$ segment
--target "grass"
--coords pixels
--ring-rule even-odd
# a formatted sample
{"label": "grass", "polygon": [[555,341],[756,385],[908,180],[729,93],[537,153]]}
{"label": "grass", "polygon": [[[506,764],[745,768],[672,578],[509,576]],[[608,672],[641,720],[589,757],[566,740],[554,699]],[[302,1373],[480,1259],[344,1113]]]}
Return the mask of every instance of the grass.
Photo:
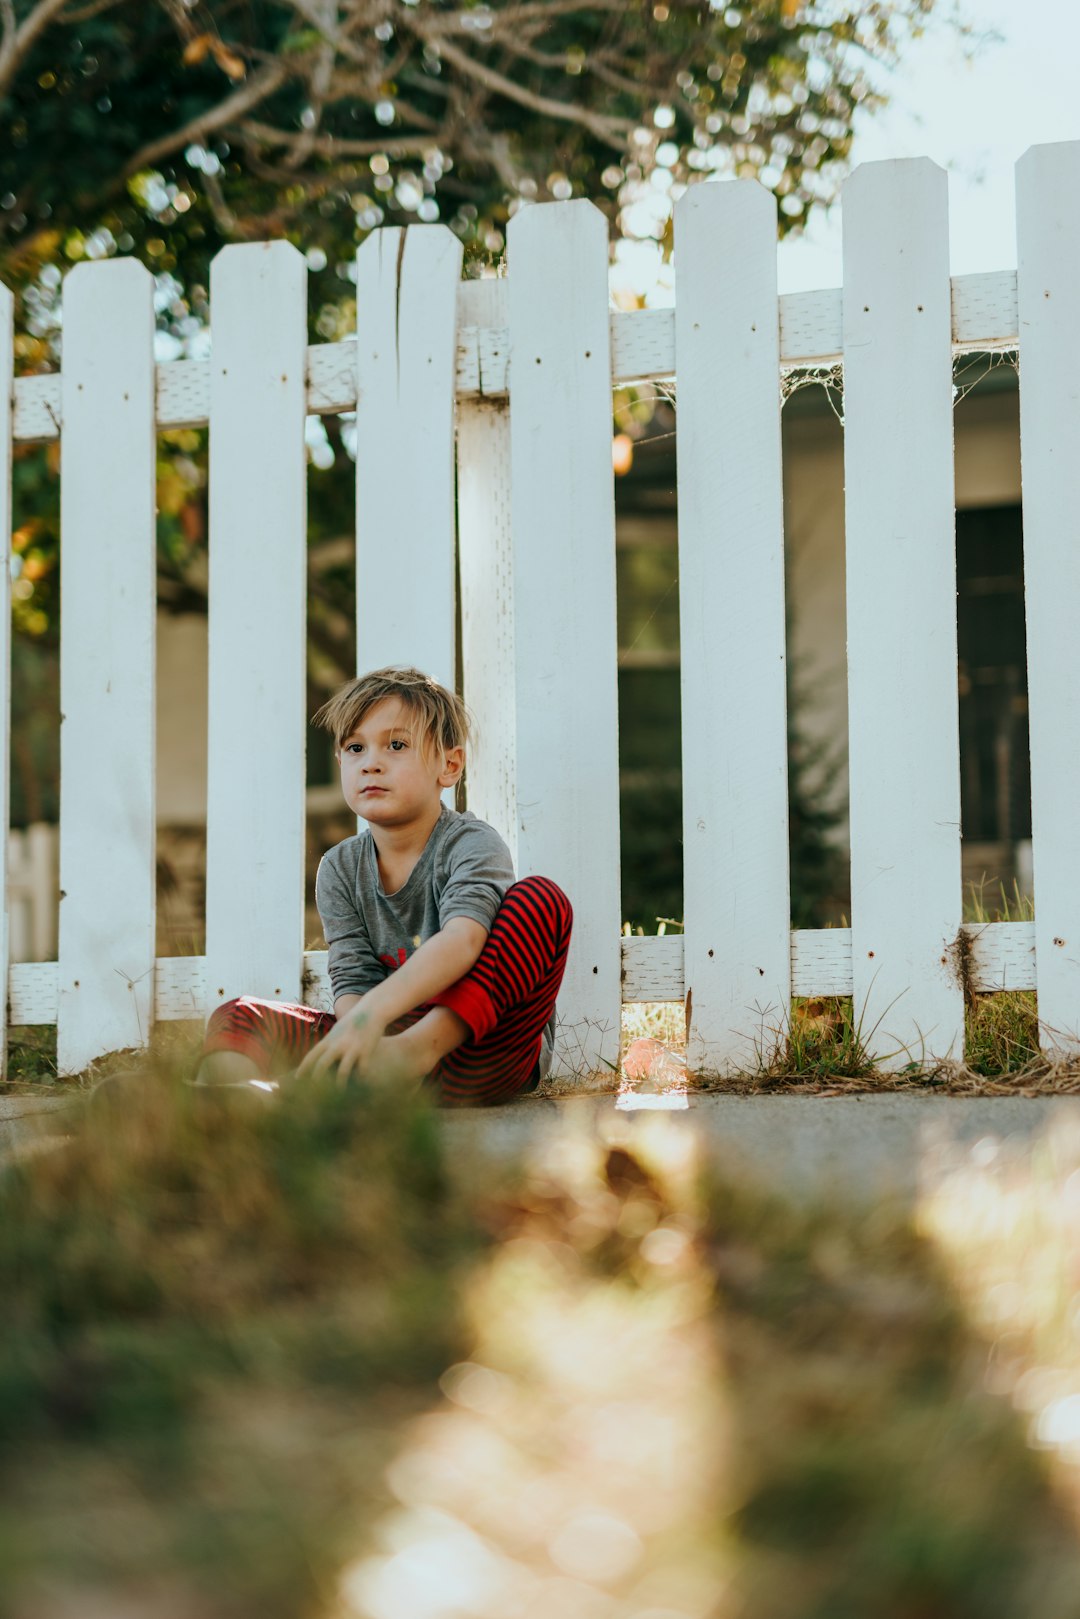
{"label": "grass", "polygon": [[[998,1215],[962,1246],[969,1182],[948,1183],[921,1229],[902,1211],[798,1207],[695,1165],[689,1135],[656,1116],[621,1139],[587,1139],[570,1127],[536,1159],[494,1166],[475,1149],[450,1157],[437,1117],[423,1102],[333,1086],[292,1092],[274,1107],[198,1095],[162,1064],[136,1081],[96,1092],[70,1142],[0,1175],[0,1619],[65,1619],[73,1612],[235,1619],[496,1619],[677,1613],[687,1619],[828,1619],[840,1615],[1074,1619],[1080,1567],[1076,1530],[1011,1398],[987,1388],[987,1344],[970,1325],[985,1281],[991,1330],[1000,1333],[1003,1283],[1021,1298],[1006,1324],[1017,1378],[1042,1359],[1080,1371],[1069,1306],[1076,1270],[1051,1211],[1080,1158],[1059,1153],[1041,1203],[1010,1180]],[[1011,1267],[1010,1233],[1022,1229],[1040,1264]]]}
{"label": "grass", "polygon": [[[868,1050],[869,1036],[856,1019],[851,997],[794,998],[784,1023],[764,1032],[754,1071],[726,1080],[708,1082],[708,1087],[747,1092],[795,1089],[809,1092],[842,1089],[874,1091],[928,1089],[966,1094],[1067,1094],[1080,1090],[1080,1063],[1049,1062],[1040,1051],[1036,991],[1014,990],[987,994],[971,991],[965,998],[965,1060],[959,1064],[914,1063],[900,1074],[877,1070]],[[963,920],[972,924],[1032,921],[1032,900],[1014,884],[1011,890],[985,880],[967,885]],[[653,1003],[623,1008],[623,1050],[634,1039],[648,1034],[677,1051],[685,1051],[684,1014],[681,1003]]]}
{"label": "grass", "polygon": [[54,1085],[58,1083],[56,1059],[56,1027],[24,1026],[9,1028],[5,1092],[10,1093],[8,1086],[16,1089],[28,1086]]}
{"label": "grass", "polygon": [[[0,1591],[34,1591],[42,1579],[70,1592],[146,1588],[180,1579],[194,1611],[294,1615],[311,1607],[321,1569],[341,1554],[343,1487],[356,1503],[376,1491],[386,1414],[431,1398],[440,1372],[461,1353],[460,1272],[485,1240],[477,1215],[448,1184],[432,1113],[385,1098],[307,1087],[280,1105],[241,1112],[225,1093],[207,1099],[163,1071],[96,1092],[72,1142],[8,1169],[0,1181],[0,1292],[5,1300],[5,1334],[0,1366]],[[0,1612],[48,1611],[48,1590],[25,1606]],[[80,1532],[73,1536],[67,1512],[80,1500]]]}

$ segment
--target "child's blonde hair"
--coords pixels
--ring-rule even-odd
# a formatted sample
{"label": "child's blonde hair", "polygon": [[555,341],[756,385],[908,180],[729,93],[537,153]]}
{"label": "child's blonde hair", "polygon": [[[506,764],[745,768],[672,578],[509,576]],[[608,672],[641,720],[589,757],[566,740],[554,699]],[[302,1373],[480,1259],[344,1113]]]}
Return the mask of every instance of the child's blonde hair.
{"label": "child's blonde hair", "polygon": [[415,667],[389,666],[365,674],[345,684],[313,715],[313,722],[330,732],[337,750],[375,705],[386,698],[398,697],[417,722],[419,743],[423,748],[443,752],[455,747],[466,747],[469,735],[469,715],[461,698]]}

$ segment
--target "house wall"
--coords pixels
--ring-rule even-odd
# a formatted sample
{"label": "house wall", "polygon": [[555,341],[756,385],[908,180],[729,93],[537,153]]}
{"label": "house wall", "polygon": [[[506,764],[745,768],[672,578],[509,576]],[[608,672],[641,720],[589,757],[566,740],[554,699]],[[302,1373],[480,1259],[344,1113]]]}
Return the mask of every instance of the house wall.
{"label": "house wall", "polygon": [[158,690],[157,695],[157,813],[159,822],[174,825],[192,825],[205,823],[207,795],[207,714],[208,708],[207,621],[204,615],[159,613],[157,623]]}

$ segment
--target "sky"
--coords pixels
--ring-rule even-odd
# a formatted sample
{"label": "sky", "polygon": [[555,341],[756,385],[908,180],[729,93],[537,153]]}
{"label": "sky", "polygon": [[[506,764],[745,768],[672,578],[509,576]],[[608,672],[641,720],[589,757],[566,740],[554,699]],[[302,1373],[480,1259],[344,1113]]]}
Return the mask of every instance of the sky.
{"label": "sky", "polygon": [[[955,275],[1013,268],[1016,262],[1013,164],[1031,145],[1080,139],[1080,5],[1077,0],[962,0],[967,18],[1002,38],[983,47],[967,62],[961,41],[939,24],[907,48],[899,67],[886,80],[892,104],[880,114],[865,117],[856,127],[852,164],[902,157],[930,156],[950,173],[951,272]],[[842,285],[840,207],[813,221],[802,239],[784,241],[779,248],[779,280],[781,293]]]}
{"label": "sky", "polygon": [[[880,76],[891,103],[882,111],[856,119],[851,166],[893,158],[929,156],[948,171],[950,178],[951,271],[954,276],[1016,267],[1014,165],[1030,145],[1080,139],[1080,92],[1076,83],[1080,55],[1080,0],[958,0],[964,17],[987,36],[974,50],[944,21],[950,0],[938,0],[939,13],[921,39],[908,43],[895,70]],[[649,215],[668,204],[646,190],[627,237],[616,243],[610,289],[617,305],[634,308],[641,297],[650,308],[673,303],[677,266],[663,262],[657,242],[649,238]],[[780,293],[842,286],[841,202],[813,217],[802,237],[789,236],[779,247],[778,273]]]}

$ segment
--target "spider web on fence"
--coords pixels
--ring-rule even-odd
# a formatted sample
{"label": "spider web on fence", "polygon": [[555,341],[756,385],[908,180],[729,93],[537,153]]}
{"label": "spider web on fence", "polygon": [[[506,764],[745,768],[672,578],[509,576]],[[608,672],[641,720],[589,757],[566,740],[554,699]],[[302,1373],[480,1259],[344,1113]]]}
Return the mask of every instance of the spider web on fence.
{"label": "spider web on fence", "polygon": [[[1019,375],[1019,354],[1017,348],[1003,347],[998,349],[983,348],[957,354],[953,360],[953,405],[955,410],[990,374],[1007,367]],[[827,365],[783,367],[780,374],[780,401],[782,409],[795,394],[812,387],[821,387],[830,409],[840,424],[844,424],[843,397],[843,363],[836,361]],[[662,400],[677,411],[677,378],[650,383],[647,394],[640,386],[630,390],[632,400]],[[641,443],[651,446],[676,437],[676,429],[649,435]],[[615,410],[615,421],[629,406],[623,405]]]}
{"label": "spider web on fence", "polygon": [[[954,410],[990,374],[1007,366],[1019,375],[1019,355],[1016,348],[984,349],[957,354],[953,361],[953,402]],[[811,387],[822,387],[833,415],[843,426],[843,366],[840,361],[828,365],[785,368],[781,370],[780,381],[781,409],[798,392]]]}

